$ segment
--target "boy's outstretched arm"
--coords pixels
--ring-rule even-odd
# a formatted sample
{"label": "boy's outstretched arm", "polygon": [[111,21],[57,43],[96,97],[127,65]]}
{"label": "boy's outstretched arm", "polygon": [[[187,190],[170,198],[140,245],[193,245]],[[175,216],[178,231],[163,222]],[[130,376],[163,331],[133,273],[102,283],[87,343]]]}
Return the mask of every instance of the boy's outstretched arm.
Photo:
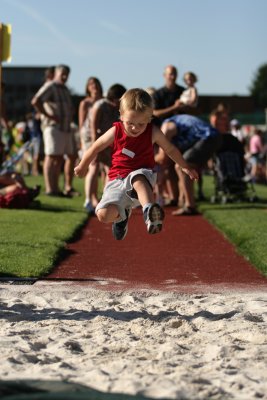
{"label": "boy's outstretched arm", "polygon": [[154,127],[153,132],[153,141],[159,145],[161,149],[160,150],[158,157],[158,161],[156,155],[156,162],[160,163],[160,159],[162,151],[163,150],[174,162],[180,166],[181,170],[185,173],[193,180],[198,180],[198,173],[193,169],[189,167],[178,148],[173,145],[166,137],[160,129],[156,127]]}
{"label": "boy's outstretched arm", "polygon": [[85,177],[88,171],[88,168],[90,164],[94,159],[97,155],[98,153],[102,151],[113,143],[114,139],[115,131],[115,127],[112,127],[104,134],[97,139],[92,145],[84,154],[81,160],[78,165],[74,168],[74,174],[78,177],[82,178]]}

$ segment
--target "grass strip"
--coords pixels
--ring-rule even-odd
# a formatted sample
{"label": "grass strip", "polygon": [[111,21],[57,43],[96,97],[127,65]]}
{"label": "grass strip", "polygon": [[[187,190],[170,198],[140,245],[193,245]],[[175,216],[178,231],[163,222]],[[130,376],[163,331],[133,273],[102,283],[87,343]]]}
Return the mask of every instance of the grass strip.
{"label": "grass strip", "polygon": [[[253,202],[237,202],[222,204],[218,203],[212,204],[208,201],[200,204],[199,208],[207,220],[211,222],[229,241],[233,243],[237,250],[242,255],[260,271],[267,276],[267,259],[266,254],[267,232],[266,228],[267,224],[267,186],[256,184],[255,189],[259,201]],[[205,196],[209,199],[214,193],[213,177],[209,176],[204,176],[204,188]]]}
{"label": "grass strip", "polygon": [[[23,210],[0,209],[1,228],[0,235],[0,276],[25,277],[39,277],[48,273],[60,258],[67,242],[73,238],[85,223],[88,217],[82,206],[83,197],[63,198],[50,197],[42,193],[36,202],[30,208]],[[28,185],[31,186],[44,183],[42,177],[30,177],[26,179]],[[83,194],[83,182],[78,179],[75,183],[75,187]]]}

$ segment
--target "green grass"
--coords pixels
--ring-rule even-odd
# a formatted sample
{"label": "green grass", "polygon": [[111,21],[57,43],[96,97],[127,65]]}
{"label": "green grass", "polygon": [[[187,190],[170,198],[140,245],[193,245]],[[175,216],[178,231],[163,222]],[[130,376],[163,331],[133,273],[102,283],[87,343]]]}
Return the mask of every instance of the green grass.
{"label": "green grass", "polygon": [[[54,198],[46,196],[42,193],[38,198],[38,202],[29,209],[21,210],[16,210],[0,209],[0,219],[1,223],[0,240],[0,276],[33,277],[37,277],[42,276],[52,270],[53,267],[61,255],[66,242],[75,236],[80,227],[84,224],[87,219],[87,215],[83,208],[83,197],[78,197],[70,199],[66,198]],[[39,183],[43,185],[43,179],[30,177],[26,179],[29,186]],[[83,194],[83,181],[77,179],[74,186]]]}
{"label": "green grass", "polygon": [[[0,276],[27,277],[40,277],[50,272],[62,256],[66,243],[75,237],[87,220],[87,215],[82,206],[83,202],[83,196],[70,199],[50,198],[42,194],[38,197],[39,203],[33,205],[30,209],[22,210],[14,210],[0,209],[1,230],[0,235]],[[246,203],[212,204],[205,202],[199,204],[199,208],[203,215],[223,233],[236,247],[239,253],[243,255],[259,270],[267,276],[267,259],[266,254],[267,232],[267,186],[256,185],[256,191],[260,200],[255,203]],[[204,176],[204,192],[208,199],[214,192],[213,178],[209,176]],[[38,178],[30,177],[26,179],[29,187],[39,183],[43,185],[42,177]],[[83,180],[75,179],[74,186],[83,194]]]}
{"label": "green grass", "polygon": [[[255,190],[259,199],[256,203],[246,202],[236,202],[224,204],[211,204],[208,202],[202,203],[198,206],[204,216],[224,234],[235,246],[240,254],[250,261],[257,269],[267,276],[267,259],[266,254],[267,232],[267,185],[255,185]],[[214,189],[213,178],[209,176],[204,176],[204,191],[207,198],[214,194]]]}

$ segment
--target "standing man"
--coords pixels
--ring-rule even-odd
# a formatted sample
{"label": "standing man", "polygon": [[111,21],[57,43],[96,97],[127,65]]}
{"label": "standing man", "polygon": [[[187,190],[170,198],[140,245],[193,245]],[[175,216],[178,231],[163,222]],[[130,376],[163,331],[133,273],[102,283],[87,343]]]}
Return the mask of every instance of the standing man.
{"label": "standing man", "polygon": [[159,89],[155,91],[153,96],[154,104],[154,109],[153,116],[154,114],[156,124],[160,126],[162,124],[163,120],[177,113],[179,106],[179,102],[175,103],[180,97],[185,88],[177,84],[176,81],[178,77],[178,72],[175,66],[171,65],[167,65],[164,71],[164,75],[165,85]]}
{"label": "standing man", "polygon": [[[181,86],[176,83],[178,76],[178,72],[175,66],[169,65],[165,67],[163,76],[165,82],[164,86],[156,90],[153,96],[154,104],[154,109],[153,114],[154,118],[153,121],[156,125],[160,127],[164,120],[178,113],[178,108],[181,113],[181,105],[179,99],[181,95],[185,89],[185,87]],[[174,164],[172,163],[169,168],[162,172],[165,176],[166,189],[168,193],[169,199],[169,206],[176,205],[178,200],[177,181],[177,176],[174,170]]]}
{"label": "standing man", "polygon": [[[33,98],[31,103],[35,109],[43,115],[42,127],[43,127],[44,150],[45,156],[43,169],[44,173],[46,195],[55,196],[69,195],[72,190],[72,185],[74,165],[76,158],[76,152],[73,134],[71,130],[71,124],[73,113],[73,108],[71,96],[69,90],[66,85],[70,72],[70,68],[65,65],[59,65],[55,67],[55,74],[53,80],[44,84],[39,90]],[[64,154],[66,157],[64,168],[64,192],[62,193],[59,188],[59,181]]]}

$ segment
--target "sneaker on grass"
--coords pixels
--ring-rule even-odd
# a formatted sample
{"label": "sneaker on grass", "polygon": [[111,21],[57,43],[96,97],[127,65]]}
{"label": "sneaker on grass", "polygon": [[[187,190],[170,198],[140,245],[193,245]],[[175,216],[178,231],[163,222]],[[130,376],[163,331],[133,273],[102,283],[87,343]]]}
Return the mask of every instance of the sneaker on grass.
{"label": "sneaker on grass", "polygon": [[125,237],[128,231],[128,222],[130,215],[131,211],[126,209],[125,211],[126,217],[127,218],[122,221],[118,222],[113,222],[112,227],[112,233],[115,239],[118,240],[123,240]]}
{"label": "sneaker on grass", "polygon": [[84,207],[84,208],[90,216],[94,216],[95,214],[95,209],[91,203],[92,202],[87,202],[89,201],[85,202]]}
{"label": "sneaker on grass", "polygon": [[155,203],[145,210],[144,215],[144,219],[147,226],[147,230],[149,234],[154,234],[159,233],[162,229],[162,222],[164,218],[164,212],[160,205],[156,203]]}

